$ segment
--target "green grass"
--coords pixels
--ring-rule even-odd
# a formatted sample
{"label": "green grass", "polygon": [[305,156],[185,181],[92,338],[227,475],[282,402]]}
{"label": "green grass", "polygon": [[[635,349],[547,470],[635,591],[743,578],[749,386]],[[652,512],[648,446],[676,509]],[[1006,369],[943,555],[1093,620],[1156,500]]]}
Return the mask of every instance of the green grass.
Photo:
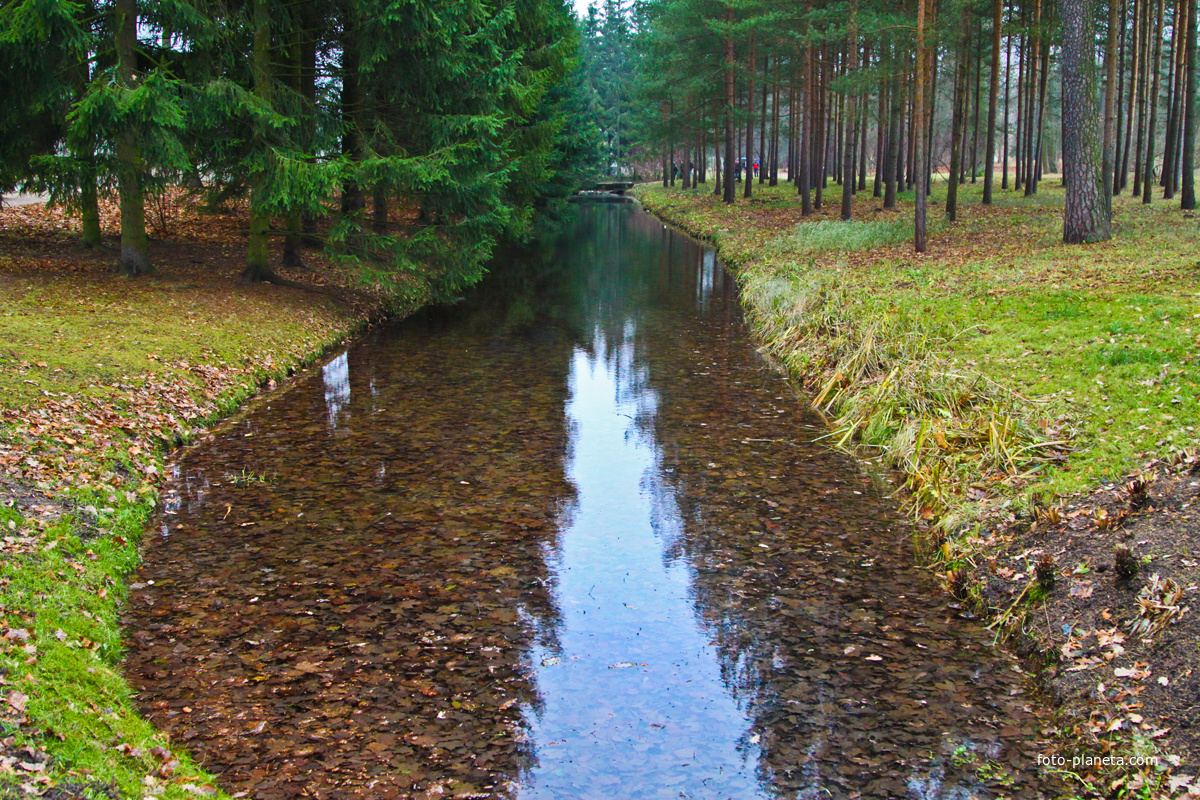
{"label": "green grass", "polygon": [[[180,748],[175,748],[136,713],[130,690],[121,673],[122,640],[117,609],[124,596],[124,577],[138,562],[137,542],[153,503],[152,496],[136,495],[134,500],[116,494],[102,498],[79,495],[76,500],[105,506],[96,519],[104,533],[82,542],[80,517],[66,517],[40,534],[37,551],[0,564],[0,613],[5,629],[26,632],[0,651],[0,673],[4,674],[9,698],[16,692],[28,698],[24,711],[33,725],[11,730],[18,743],[44,747],[54,759],[47,775],[56,783],[88,787],[84,796],[100,796],[99,790],[115,790],[120,797],[196,798],[184,785],[209,786],[211,781]],[[7,780],[0,774],[0,788]]]}
{"label": "green grass", "polygon": [[912,220],[903,218],[886,218],[881,220],[859,221],[824,220],[812,223],[801,223],[796,225],[793,233],[777,237],[768,244],[768,253],[775,256],[860,251],[880,247],[892,247],[908,241],[912,235]]}
{"label": "green grass", "polygon": [[834,221],[835,208],[798,224],[792,188],[772,190],[762,205],[775,211],[769,218],[741,200],[734,208],[654,187],[637,190],[644,203],[665,218],[714,240],[737,269],[751,317],[770,350],[812,388],[815,402],[834,417],[832,443],[858,445],[866,456],[896,465],[908,474],[914,513],[937,512],[945,529],[962,529],[989,506],[1023,505],[1033,493],[1046,497],[1081,492],[1136,471],[1144,462],[1197,442],[1200,402],[1196,360],[1200,353],[1199,226],[1179,212],[1178,203],[1157,199],[1149,207],[1125,197],[1114,200],[1114,241],[1086,247],[1061,244],[1062,188],[1054,177],[1032,198],[999,191],[994,209],[980,206],[981,184],[961,186],[959,221],[944,222],[945,182],[935,181],[930,208],[931,249],[920,255],[911,250],[911,203],[881,219],[878,200],[859,197],[853,222]]}
{"label": "green grass", "polygon": [[190,378],[192,374],[182,363],[240,371],[249,366],[265,370],[298,357],[329,337],[329,311],[287,297],[279,308],[257,287],[239,295],[233,290],[215,295],[210,286],[189,285],[164,274],[122,284],[108,278],[48,275],[22,275],[0,283],[0,379],[0,403],[11,408],[37,400],[47,391],[86,396],[105,396],[111,383],[134,381],[142,385],[148,375],[174,374]]}

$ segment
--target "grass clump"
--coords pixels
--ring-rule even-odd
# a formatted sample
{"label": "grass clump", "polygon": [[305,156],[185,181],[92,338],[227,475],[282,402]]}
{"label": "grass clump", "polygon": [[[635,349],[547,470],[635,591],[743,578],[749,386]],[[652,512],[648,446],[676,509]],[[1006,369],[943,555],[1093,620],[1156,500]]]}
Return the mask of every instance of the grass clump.
{"label": "grass clump", "polygon": [[912,219],[896,216],[878,220],[864,221],[822,220],[812,223],[797,224],[793,232],[777,237],[770,242],[768,253],[776,254],[807,254],[862,251],[878,247],[893,247],[908,241],[912,235]]}
{"label": "grass clump", "polygon": [[761,268],[743,273],[743,297],[767,350],[805,381],[813,393],[812,404],[832,418],[829,439],[838,446],[856,443],[887,465],[902,470],[907,477],[908,501],[914,513],[925,519],[939,519],[948,531],[968,524],[975,510],[963,500],[993,497],[999,484],[1015,475],[1028,475],[1061,454],[1065,433],[1056,425],[1038,425],[1037,414],[1022,405],[1014,394],[976,371],[950,364],[946,354],[956,333],[938,321],[886,302],[856,295],[833,275],[816,270],[806,271],[791,265],[772,272]]}

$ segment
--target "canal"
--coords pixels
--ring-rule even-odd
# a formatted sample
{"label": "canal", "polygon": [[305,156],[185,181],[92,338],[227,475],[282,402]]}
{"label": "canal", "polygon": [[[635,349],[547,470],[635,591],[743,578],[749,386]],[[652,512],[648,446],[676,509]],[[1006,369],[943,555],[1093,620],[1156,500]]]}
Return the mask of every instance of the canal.
{"label": "canal", "polygon": [[734,282],[710,249],[671,230],[633,206],[581,207],[576,219],[535,249],[503,257],[470,298],[377,330],[184,451],[174,470],[127,605],[128,671],[145,713],[207,766],[229,792],[252,798],[510,797],[515,798],[943,798],[1038,796],[1036,718],[1019,672],[913,563],[909,531],[880,486],[820,441],[823,423],[756,352],[742,318]]}

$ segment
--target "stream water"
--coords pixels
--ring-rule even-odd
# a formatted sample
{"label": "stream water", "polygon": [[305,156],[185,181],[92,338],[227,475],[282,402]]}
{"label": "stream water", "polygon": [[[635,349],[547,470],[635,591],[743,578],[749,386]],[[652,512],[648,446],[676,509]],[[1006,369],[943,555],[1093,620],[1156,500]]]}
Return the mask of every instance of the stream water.
{"label": "stream water", "polygon": [[516,798],[953,798],[1037,795],[1035,718],[1018,672],[913,564],[907,531],[875,484],[820,442],[822,423],[753,349],[730,277],[709,250],[630,206],[596,206],[534,251],[505,257],[470,299],[377,331],[185,451],[175,470],[128,603],[129,674],[146,713],[240,796],[259,798],[511,797]]}

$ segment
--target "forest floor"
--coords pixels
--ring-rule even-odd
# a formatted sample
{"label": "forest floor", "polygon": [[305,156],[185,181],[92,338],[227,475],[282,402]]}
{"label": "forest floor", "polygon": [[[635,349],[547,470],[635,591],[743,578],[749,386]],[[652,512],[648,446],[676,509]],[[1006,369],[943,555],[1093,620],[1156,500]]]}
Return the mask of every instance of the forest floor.
{"label": "forest floor", "polygon": [[103,206],[104,247],[94,252],[78,246],[76,219],[40,204],[0,208],[0,798],[215,797],[221,794],[187,756],[139,717],[120,669],[122,646],[117,617],[128,572],[137,562],[137,542],[155,502],[167,452],[256,395],[269,395],[292,374],[384,312],[382,297],[355,287],[352,274],[316,253],[306,254],[310,268],[285,274],[309,289],[239,284],[248,223],[243,209],[210,215],[181,201],[152,206],[154,274],[132,280],[113,273],[118,245],[116,208]]}
{"label": "forest floor", "polygon": [[[923,530],[915,546],[970,616],[981,616],[1040,671],[1039,688],[1059,711],[1047,731],[1060,742],[1063,762],[1051,765],[1088,796],[1200,796],[1200,609],[1189,609],[1200,587],[1200,475],[1196,428],[1200,423],[1200,230],[1196,216],[1156,193],[1150,206],[1124,196],[1114,199],[1115,238],[1101,245],[1067,246],[1060,241],[1063,192],[1058,176],[1047,176],[1034,196],[998,190],[994,206],[981,205],[982,183],[961,187],[958,221],[944,220],[945,181],[934,182],[927,253],[912,250],[913,195],[902,193],[896,211],[862,191],[855,198],[852,221],[840,222],[840,187],[829,185],[825,207],[804,219],[794,187],[754,185],[754,196],[728,207],[712,195],[712,183],[690,191],[645,184],[635,191],[646,209],[719,247],[722,258],[737,271],[748,313],[767,352],[788,370],[831,424],[827,442],[856,451],[869,465],[889,470],[904,487],[897,496]],[[1138,757],[1157,759],[1157,767],[1133,766]]]}

